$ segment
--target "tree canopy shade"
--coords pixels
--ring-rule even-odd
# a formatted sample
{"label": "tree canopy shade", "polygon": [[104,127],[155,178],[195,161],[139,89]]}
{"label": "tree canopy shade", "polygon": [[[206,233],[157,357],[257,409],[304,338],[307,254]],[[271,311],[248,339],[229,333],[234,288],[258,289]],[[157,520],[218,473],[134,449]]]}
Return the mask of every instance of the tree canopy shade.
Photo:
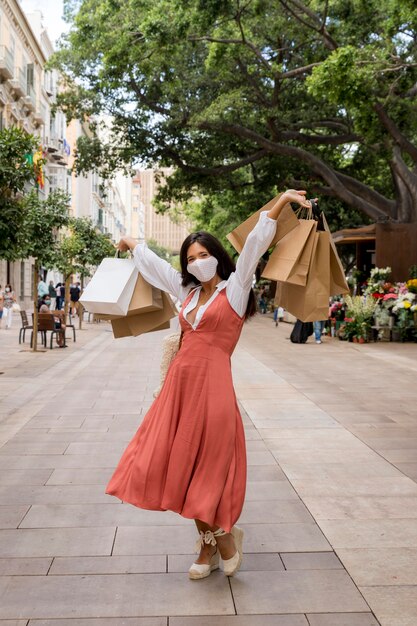
{"label": "tree canopy shade", "polygon": [[230,227],[286,186],[302,187],[329,200],[344,216],[343,226],[358,223],[357,211],[376,221],[417,222],[417,8],[414,0],[66,0],[66,13],[73,26],[54,62],[68,77],[68,86],[60,103],[73,117],[106,113],[112,116],[116,139],[104,145],[95,139],[79,145],[78,168],[105,165],[107,171],[138,158],[147,165],[175,166],[175,172],[160,190],[161,200],[197,203],[194,198],[203,198],[197,209],[201,223]]}

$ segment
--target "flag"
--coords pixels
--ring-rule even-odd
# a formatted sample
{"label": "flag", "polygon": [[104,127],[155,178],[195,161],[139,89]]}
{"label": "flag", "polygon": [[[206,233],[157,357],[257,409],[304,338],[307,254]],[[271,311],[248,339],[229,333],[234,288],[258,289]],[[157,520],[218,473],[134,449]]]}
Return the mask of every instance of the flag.
{"label": "flag", "polygon": [[44,154],[43,156],[42,146],[39,146],[38,150],[34,153],[33,158],[33,162],[35,170],[36,176],[36,182],[39,188],[43,189],[45,180],[44,177],[43,164]]}

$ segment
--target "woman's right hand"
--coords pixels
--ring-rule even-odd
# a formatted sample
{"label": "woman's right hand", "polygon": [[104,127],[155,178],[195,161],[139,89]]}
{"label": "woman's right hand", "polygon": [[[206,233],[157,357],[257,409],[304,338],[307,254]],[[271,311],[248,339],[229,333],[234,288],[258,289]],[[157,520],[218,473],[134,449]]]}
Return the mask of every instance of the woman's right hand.
{"label": "woman's right hand", "polygon": [[122,252],[128,251],[129,250],[133,250],[136,246],[138,242],[133,238],[131,237],[122,237],[119,242],[117,246],[117,249]]}

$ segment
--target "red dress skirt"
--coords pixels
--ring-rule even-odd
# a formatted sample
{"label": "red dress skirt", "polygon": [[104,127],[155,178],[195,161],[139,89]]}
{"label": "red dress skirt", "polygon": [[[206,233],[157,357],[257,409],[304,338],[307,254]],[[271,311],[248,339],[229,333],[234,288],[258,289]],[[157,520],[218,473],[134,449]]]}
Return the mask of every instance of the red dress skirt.
{"label": "red dress skirt", "polygon": [[[233,387],[230,358],[241,333],[244,320],[231,308],[224,288],[207,308],[196,329],[189,324],[180,312],[180,323],[184,334],[181,348],[171,363],[161,392],[151,406],[138,430],[126,449],[107,487],[105,492],[140,508],[154,510],[171,510],[187,518],[202,520],[211,526],[220,526],[228,533],[239,517],[243,506],[246,484],[246,456],[244,430]],[[189,300],[190,295],[184,303],[183,311]]]}

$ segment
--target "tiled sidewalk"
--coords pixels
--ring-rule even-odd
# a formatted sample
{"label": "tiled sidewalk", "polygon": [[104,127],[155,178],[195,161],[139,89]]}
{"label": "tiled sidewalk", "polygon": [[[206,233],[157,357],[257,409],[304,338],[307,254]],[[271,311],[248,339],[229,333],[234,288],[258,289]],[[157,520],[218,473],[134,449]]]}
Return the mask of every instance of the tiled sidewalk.
{"label": "tiled sidewalk", "polygon": [[138,510],[104,494],[104,485],[150,403],[158,380],[161,333],[136,338],[113,341],[107,325],[88,326],[74,346],[37,355],[17,351],[16,331],[0,331],[0,437],[0,578],[0,626],[309,626],[417,626],[417,485],[410,476],[416,477],[417,437],[415,366],[416,346],[350,346],[334,341],[302,346],[290,345],[288,325],[274,326],[269,318],[259,317],[247,325],[233,360],[235,384],[245,423],[249,463],[247,501],[239,524],[246,530],[243,570],[230,581],[219,571],[205,581],[189,581],[186,573],[193,558],[192,549],[196,534],[192,522],[174,514]]}

